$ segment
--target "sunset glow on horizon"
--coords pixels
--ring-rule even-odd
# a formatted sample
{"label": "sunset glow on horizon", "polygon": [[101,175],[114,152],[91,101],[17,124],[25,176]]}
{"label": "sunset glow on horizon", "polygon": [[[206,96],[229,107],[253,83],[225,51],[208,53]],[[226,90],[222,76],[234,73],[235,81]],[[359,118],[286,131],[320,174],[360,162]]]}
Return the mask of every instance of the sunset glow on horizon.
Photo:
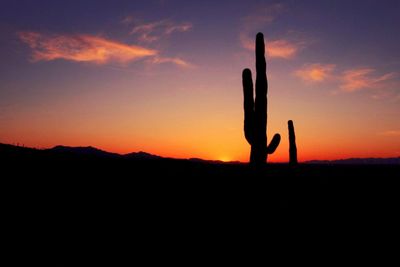
{"label": "sunset glow on horizon", "polygon": [[254,44],[256,32],[264,32],[266,46],[268,87],[268,143],[276,132],[283,138],[276,152],[267,158],[272,162],[287,162],[289,155],[287,120],[294,120],[299,161],[365,157],[400,157],[400,151],[400,22],[400,1],[219,1],[81,1],[7,1],[2,1],[0,28],[0,143],[19,144],[39,148],[49,148],[57,145],[78,146],[91,146],[111,152],[124,153],[142,151],[166,157],[187,158],[245,162],[249,161],[250,147],[243,136],[243,110],[242,69],[251,68],[255,80]]}

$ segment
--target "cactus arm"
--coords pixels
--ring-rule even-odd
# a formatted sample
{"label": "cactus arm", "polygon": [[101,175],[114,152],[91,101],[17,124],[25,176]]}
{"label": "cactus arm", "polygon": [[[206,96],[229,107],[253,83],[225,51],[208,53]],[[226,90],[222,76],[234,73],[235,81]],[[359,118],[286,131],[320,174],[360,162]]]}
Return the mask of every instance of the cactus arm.
{"label": "cactus arm", "polygon": [[297,149],[295,136],[294,125],[292,120],[289,120],[288,122],[289,140],[289,163],[293,165],[295,165],[298,163],[297,158]]}
{"label": "cactus arm", "polygon": [[275,134],[267,148],[267,153],[269,154],[273,154],[277,148],[280,142],[281,138],[280,134]]}
{"label": "cactus arm", "polygon": [[242,75],[243,92],[244,98],[244,129],[245,137],[247,141],[250,145],[252,145],[254,140],[254,107],[253,88],[252,75],[250,70],[248,69],[244,69]]}

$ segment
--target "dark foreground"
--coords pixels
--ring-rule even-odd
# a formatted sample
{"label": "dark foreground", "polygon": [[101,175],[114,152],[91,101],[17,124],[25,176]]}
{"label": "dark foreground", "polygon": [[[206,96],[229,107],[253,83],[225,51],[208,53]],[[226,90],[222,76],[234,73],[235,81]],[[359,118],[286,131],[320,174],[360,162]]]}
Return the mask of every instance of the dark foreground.
{"label": "dark foreground", "polygon": [[163,236],[168,240],[179,232],[200,238],[211,230],[226,234],[235,232],[244,227],[249,234],[258,229],[269,229],[268,224],[273,223],[289,230],[303,221],[305,217],[314,218],[308,222],[320,226],[328,222],[346,223],[359,215],[371,221],[377,219],[390,221],[397,216],[400,202],[399,185],[400,165],[309,165],[303,164],[293,167],[283,164],[272,164],[256,170],[244,164],[228,164],[183,160],[149,158],[137,159],[120,158],[20,149],[2,146],[0,156],[4,200],[3,205],[6,217],[12,227],[25,235],[36,235],[51,239],[55,244],[61,240],[65,244],[83,236],[92,242],[113,236],[135,238],[145,235],[144,243]]}
{"label": "dark foreground", "polygon": [[97,151],[72,151],[61,149],[39,150],[0,144],[0,159],[3,174],[1,179],[7,184],[16,185],[21,196],[29,197],[31,201],[43,199],[45,205],[56,205],[57,201],[69,203],[92,201],[104,202],[114,205],[115,209],[128,205],[135,199],[144,205],[153,203],[161,205],[168,203],[175,205],[206,204],[210,202],[230,204],[238,201],[237,205],[254,201],[253,205],[260,205],[266,207],[288,209],[306,209],[310,208],[331,209],[357,209],[378,207],[382,208],[399,204],[400,165],[396,164],[378,165],[300,164],[296,166],[290,166],[286,164],[269,164],[265,167],[256,169],[246,164],[213,162],[197,160],[185,160],[162,158],[146,155],[125,157],[115,154],[102,154]]}

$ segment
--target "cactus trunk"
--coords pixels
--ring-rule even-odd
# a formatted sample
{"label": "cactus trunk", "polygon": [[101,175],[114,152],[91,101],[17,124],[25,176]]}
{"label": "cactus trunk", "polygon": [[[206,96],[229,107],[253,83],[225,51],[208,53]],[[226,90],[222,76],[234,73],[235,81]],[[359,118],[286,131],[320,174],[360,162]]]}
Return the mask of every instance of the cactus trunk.
{"label": "cactus trunk", "polygon": [[250,163],[252,164],[259,165],[264,164],[267,160],[267,155],[273,153],[279,145],[280,139],[280,134],[275,134],[269,146],[267,146],[267,97],[268,85],[266,73],[265,47],[263,33],[258,33],[256,37],[256,47],[255,51],[256,57],[256,78],[255,91],[256,95],[254,101],[253,92],[253,84],[251,71],[249,69],[245,69],[242,76],[243,82],[244,104],[244,126],[245,138],[251,146]]}
{"label": "cactus trunk", "polygon": [[297,151],[295,135],[293,120],[289,120],[288,123],[289,141],[289,164],[291,165],[295,165],[298,163],[297,158]]}

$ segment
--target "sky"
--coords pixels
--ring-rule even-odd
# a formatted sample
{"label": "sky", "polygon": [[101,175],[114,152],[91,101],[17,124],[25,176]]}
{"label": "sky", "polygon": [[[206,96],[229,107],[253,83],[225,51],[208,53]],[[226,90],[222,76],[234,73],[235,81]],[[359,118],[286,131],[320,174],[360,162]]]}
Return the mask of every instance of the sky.
{"label": "sky", "polygon": [[123,153],[143,151],[167,157],[249,161],[250,147],[243,136],[243,98],[241,73],[244,68],[250,68],[255,76],[254,40],[257,32],[264,32],[267,53],[268,101],[268,140],[277,132],[282,136],[281,144],[268,161],[287,162],[289,155],[287,121],[294,120],[299,161],[362,157],[400,157],[400,0],[326,1],[175,1],[171,0],[117,1],[0,0],[0,142],[39,148],[48,148],[59,144],[73,146],[92,146],[112,152]]}

